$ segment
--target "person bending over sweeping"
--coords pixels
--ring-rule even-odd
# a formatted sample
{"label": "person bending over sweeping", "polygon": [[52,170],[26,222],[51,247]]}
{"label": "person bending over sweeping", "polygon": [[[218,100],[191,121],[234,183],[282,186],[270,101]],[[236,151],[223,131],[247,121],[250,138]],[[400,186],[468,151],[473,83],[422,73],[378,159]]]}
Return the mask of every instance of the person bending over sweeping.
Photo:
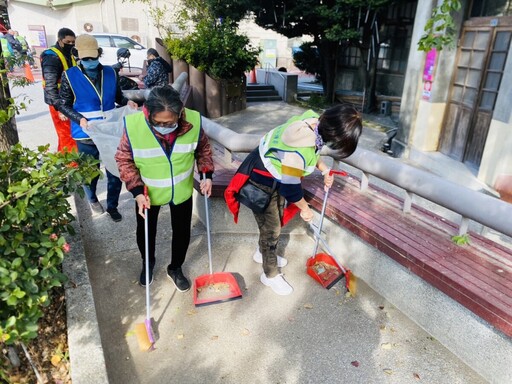
{"label": "person bending over sweeping", "polygon": [[[333,156],[339,159],[346,158],[355,151],[362,129],[362,123],[360,115],[351,105],[337,105],[325,111],[321,116],[310,110],[299,116],[292,117],[284,124],[273,129],[261,139],[259,147],[252,151],[242,164],[226,189],[225,196],[228,207],[238,221],[239,200],[251,208],[259,228],[259,247],[252,258],[263,265],[263,271],[259,280],[279,295],[290,295],[294,290],[279,271],[287,264],[287,260],[275,254],[283,222],[285,222],[287,214],[299,210],[301,218],[307,222],[313,220],[313,212],[305,200],[301,183],[302,177],[311,174],[316,166],[324,176],[325,188],[330,188],[334,178],[328,174],[330,170],[320,157],[320,151],[324,145],[337,152]],[[239,196],[244,195],[250,200],[252,196],[240,192],[247,182],[271,195],[267,207],[253,207]],[[284,210],[285,200],[291,204]]]}
{"label": "person bending over sweeping", "polygon": [[[204,172],[207,177],[200,182],[201,193],[211,196],[212,180],[214,168],[210,143],[201,126],[201,115],[196,111],[184,108],[178,92],[168,85],[153,88],[144,104],[142,111],[125,117],[125,129],[115,156],[121,179],[136,200],[136,216],[137,224],[136,237],[143,263],[139,281],[141,286],[146,286],[145,267],[144,261],[145,253],[144,206],[148,209],[149,245],[149,285],[153,280],[153,271],[155,264],[155,245],[158,215],[161,206],[169,204],[170,208],[172,229],[172,257],[166,273],[179,291],[184,292],[190,289],[190,282],[184,275],[182,270],[190,240],[191,229],[194,162],[196,162],[200,175]],[[148,196],[144,196],[144,186],[148,187]]]}

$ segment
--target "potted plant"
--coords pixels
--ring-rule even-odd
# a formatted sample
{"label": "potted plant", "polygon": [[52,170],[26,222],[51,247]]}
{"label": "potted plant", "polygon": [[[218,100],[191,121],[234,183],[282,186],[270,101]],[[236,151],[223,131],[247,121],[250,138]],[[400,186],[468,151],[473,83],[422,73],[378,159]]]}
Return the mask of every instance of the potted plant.
{"label": "potted plant", "polygon": [[202,17],[195,25],[195,29],[184,38],[169,37],[164,40],[169,53],[174,59],[183,60],[201,72],[205,73],[205,89],[206,109],[208,117],[216,117],[245,108],[245,73],[256,66],[262,48],[251,46],[248,37],[237,32],[237,24],[229,19],[223,20],[218,20],[211,17]]}

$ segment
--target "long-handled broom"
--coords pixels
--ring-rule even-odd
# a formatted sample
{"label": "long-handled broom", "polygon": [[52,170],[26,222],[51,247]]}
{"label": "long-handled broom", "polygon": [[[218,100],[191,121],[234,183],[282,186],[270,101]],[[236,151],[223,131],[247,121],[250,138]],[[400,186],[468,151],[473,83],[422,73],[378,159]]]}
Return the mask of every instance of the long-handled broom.
{"label": "long-handled broom", "polygon": [[[152,329],[152,320],[150,316],[150,294],[149,287],[150,283],[149,276],[149,246],[148,223],[148,210],[146,206],[144,206],[145,246],[145,274],[146,314],[145,323],[137,323],[135,326],[135,333],[138,339],[139,347],[142,351],[150,351],[154,350],[155,338]],[[144,186],[144,195],[147,200],[147,186]]]}
{"label": "long-handled broom", "polygon": [[[209,267],[210,273],[197,277],[194,281],[194,302],[195,306],[201,306],[229,301],[242,298],[242,292],[235,278],[231,273],[225,272],[213,272],[211,241],[210,231],[208,197],[205,192],[204,197],[206,219],[207,235],[208,251]],[[203,180],[207,176],[203,173]]]}

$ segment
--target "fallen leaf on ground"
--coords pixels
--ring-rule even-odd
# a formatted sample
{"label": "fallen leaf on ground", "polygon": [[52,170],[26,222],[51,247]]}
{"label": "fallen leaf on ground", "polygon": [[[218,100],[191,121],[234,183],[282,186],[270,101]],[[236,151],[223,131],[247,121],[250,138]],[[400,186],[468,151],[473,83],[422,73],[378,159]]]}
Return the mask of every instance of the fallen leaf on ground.
{"label": "fallen leaf on ground", "polygon": [[216,340],[220,337],[216,335],[215,335],[211,337],[211,340]]}
{"label": "fallen leaf on ground", "polygon": [[135,331],[133,330],[128,331],[125,335],[125,337],[130,337],[134,335],[135,335]]}
{"label": "fallen leaf on ground", "polygon": [[178,334],[177,337],[177,339],[183,339],[184,337],[184,335],[182,334]]}
{"label": "fallen leaf on ground", "polygon": [[250,333],[250,331],[249,330],[245,328],[241,333],[241,334],[245,336],[245,335],[249,335]]}
{"label": "fallen leaf on ground", "polygon": [[349,291],[348,291],[345,293],[345,297],[348,298],[352,297],[352,293]]}
{"label": "fallen leaf on ground", "polygon": [[385,373],[389,375],[392,375],[393,374],[393,370],[392,370],[388,368],[387,368],[383,370],[384,372]]}
{"label": "fallen leaf on ground", "polygon": [[420,376],[418,375],[420,374],[414,373],[413,376],[416,380],[421,380]]}
{"label": "fallen leaf on ground", "polygon": [[305,305],[304,303],[304,308],[307,309],[312,309],[313,307],[314,306],[310,303],[306,303]]}
{"label": "fallen leaf on ground", "polygon": [[390,343],[383,343],[382,345],[381,343],[381,348],[384,349],[386,349],[387,350],[392,348],[392,344]]}
{"label": "fallen leaf on ground", "polygon": [[192,316],[198,313],[197,312],[197,311],[193,309],[191,311],[190,309],[187,313],[187,315]]}
{"label": "fallen leaf on ground", "polygon": [[352,361],[351,364],[352,365],[355,367],[359,367],[360,363],[357,361]]}
{"label": "fallen leaf on ground", "polygon": [[62,359],[61,356],[57,355],[53,355],[51,359],[51,364],[56,367],[58,366]]}

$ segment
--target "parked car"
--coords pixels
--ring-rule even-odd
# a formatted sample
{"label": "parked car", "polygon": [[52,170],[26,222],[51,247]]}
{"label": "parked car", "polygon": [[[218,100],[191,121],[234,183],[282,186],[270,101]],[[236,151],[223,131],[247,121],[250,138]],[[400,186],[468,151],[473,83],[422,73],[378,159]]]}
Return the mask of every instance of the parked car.
{"label": "parked car", "polygon": [[[131,68],[135,68],[139,70],[143,69],[144,62],[147,58],[147,50],[144,46],[132,39],[124,35],[104,33],[94,33],[92,34],[97,40],[99,45],[103,50],[102,56],[100,58],[100,62],[105,65],[113,65],[117,63],[117,50],[120,48],[125,48],[129,49],[130,53],[129,63]],[[124,71],[128,71],[128,66],[124,65]]]}

